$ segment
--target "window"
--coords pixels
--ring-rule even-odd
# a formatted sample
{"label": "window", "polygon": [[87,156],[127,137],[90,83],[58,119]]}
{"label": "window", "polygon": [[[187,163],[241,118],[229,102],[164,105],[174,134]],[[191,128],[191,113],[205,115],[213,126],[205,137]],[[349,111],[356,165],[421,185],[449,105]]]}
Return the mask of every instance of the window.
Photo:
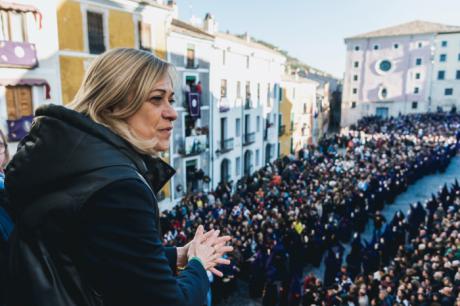
{"label": "window", "polygon": [[423,45],[422,42],[419,42],[418,44],[418,48],[422,48]]}
{"label": "window", "polygon": [[418,94],[419,92],[419,87],[415,87],[414,90],[414,94]]}
{"label": "window", "polygon": [[374,50],[378,50],[379,49],[379,45],[374,45],[373,48]]}
{"label": "window", "polygon": [[354,67],[357,68],[359,67],[359,62],[357,61],[354,62]]}
{"label": "window", "polygon": [[456,79],[459,80],[460,80],[460,70],[457,70],[456,73]]}
{"label": "window", "polygon": [[240,169],[241,158],[239,157],[237,157],[235,163],[236,171],[236,175],[239,176],[241,175],[241,167]]}
{"label": "window", "polygon": [[106,48],[104,40],[104,31],[103,18],[103,14],[94,12],[87,11],[87,19],[88,39],[89,53],[94,54],[99,54],[105,52]]}
{"label": "window", "polygon": [[417,109],[418,105],[418,102],[417,101],[413,101],[412,104],[412,109]]}
{"label": "window", "polygon": [[388,91],[387,88],[383,87],[382,87],[379,92],[379,95],[380,99],[386,99],[388,95]]}
{"label": "window", "polygon": [[221,98],[227,97],[227,80],[225,79],[221,79]]}
{"label": "window", "polygon": [[241,135],[241,122],[240,118],[237,118],[235,122],[235,126],[236,128],[235,133],[236,137],[240,137]]}
{"label": "window", "polygon": [[445,88],[445,93],[444,91],[445,96],[449,96],[453,95],[453,88]]}
{"label": "window", "polygon": [[248,56],[246,56],[246,68],[249,69],[250,67],[250,57]]}
{"label": "window", "polygon": [[448,45],[447,41],[442,41],[441,44],[442,47],[447,47],[447,43]]}
{"label": "window", "polygon": [[307,112],[307,103],[304,103],[303,106],[303,113],[306,114]]}
{"label": "window", "polygon": [[460,52],[458,55],[458,61],[460,61]]}
{"label": "window", "polygon": [[257,83],[257,101],[259,105],[260,102],[260,83]]}
{"label": "window", "polygon": [[421,78],[421,74],[420,73],[416,73],[415,75],[415,79],[417,79],[417,80]]}
{"label": "window", "polygon": [[420,66],[422,63],[422,59],[421,58],[417,58],[416,61],[415,65],[416,64],[418,66]]}
{"label": "window", "polygon": [[151,34],[151,25],[148,23],[144,23],[146,22],[139,21],[138,23],[139,43],[139,47],[141,50],[152,51]]}
{"label": "window", "polygon": [[259,166],[260,160],[260,151],[261,150],[257,149],[256,150],[255,160],[256,166]]}
{"label": "window", "polygon": [[355,46],[354,49],[355,51],[359,51],[360,49],[360,47],[359,46]]}
{"label": "window", "polygon": [[239,81],[237,81],[237,85],[236,92],[237,98],[241,98],[241,82]]}
{"label": "window", "polygon": [[356,108],[356,102],[354,101],[351,102],[351,106],[352,110],[354,108]]}
{"label": "window", "polygon": [[25,116],[31,116],[33,113],[33,105],[32,90],[31,86],[7,86],[5,92],[6,101],[7,119],[12,120],[17,120]]}
{"label": "window", "polygon": [[224,65],[225,67],[226,63],[226,50],[222,50],[222,65]]}
{"label": "window", "polygon": [[353,78],[354,81],[358,81],[358,75],[354,75]]}
{"label": "window", "polygon": [[257,116],[256,119],[256,132],[260,132],[260,116]]}
{"label": "window", "polygon": [[245,87],[245,95],[246,101],[248,104],[251,100],[250,82],[251,81],[247,81]]}
{"label": "window", "polygon": [[267,106],[270,107],[271,105],[270,96],[271,98],[271,92],[270,94],[271,86],[269,82],[267,85]]}
{"label": "window", "polygon": [[357,88],[353,88],[352,92],[354,93],[352,94],[357,94]]}
{"label": "window", "polygon": [[378,68],[381,72],[385,72],[383,73],[390,71],[392,67],[392,63],[388,60],[385,59],[385,60],[380,61],[379,66],[378,64]]}
{"label": "window", "polygon": [[196,67],[195,66],[195,46],[192,44],[188,44],[187,47],[187,53],[186,66],[190,68]]}
{"label": "window", "polygon": [[395,43],[397,44],[394,44],[393,48],[394,46],[394,49],[398,49],[399,48],[399,44]]}
{"label": "window", "polygon": [[439,61],[441,62],[445,62],[447,58],[447,55],[445,54],[440,54]]}
{"label": "window", "polygon": [[445,78],[445,71],[443,70],[439,70],[441,71],[438,71],[437,79],[440,80],[444,80]]}

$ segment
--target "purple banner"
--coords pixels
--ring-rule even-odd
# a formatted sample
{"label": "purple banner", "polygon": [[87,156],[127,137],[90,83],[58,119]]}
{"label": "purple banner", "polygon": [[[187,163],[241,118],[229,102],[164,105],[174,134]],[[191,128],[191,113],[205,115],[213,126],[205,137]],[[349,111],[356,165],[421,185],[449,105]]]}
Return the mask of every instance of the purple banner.
{"label": "purple banner", "polygon": [[0,41],[0,67],[9,67],[30,68],[35,68],[38,64],[36,53],[35,45],[30,43],[24,42]]}
{"label": "purple banner", "polygon": [[197,117],[199,118],[201,114],[200,108],[201,106],[201,96],[199,93],[195,92],[191,92],[187,94],[189,95],[188,96],[189,112],[191,117]]}
{"label": "purple banner", "polygon": [[27,135],[30,130],[33,119],[33,116],[25,116],[17,120],[7,120],[8,128],[8,137],[9,141],[19,141]]}

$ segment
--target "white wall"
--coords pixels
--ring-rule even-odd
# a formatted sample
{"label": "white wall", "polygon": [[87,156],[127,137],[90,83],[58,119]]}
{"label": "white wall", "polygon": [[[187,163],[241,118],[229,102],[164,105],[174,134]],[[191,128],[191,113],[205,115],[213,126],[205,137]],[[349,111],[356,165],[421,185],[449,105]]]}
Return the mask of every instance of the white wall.
{"label": "white wall", "polygon": [[[436,37],[434,45],[435,55],[433,60],[434,66],[432,77],[431,98],[431,110],[436,111],[437,107],[441,107],[445,110],[450,110],[452,106],[456,105],[458,110],[460,107],[460,79],[456,79],[457,71],[460,71],[460,33],[455,33],[451,34],[441,34]],[[438,71],[442,71],[445,71],[445,80],[438,80]],[[453,95],[449,96],[445,96],[445,88],[453,88]],[[447,58],[445,62],[440,61],[440,54],[446,54]],[[447,42],[447,46],[443,47],[442,44],[443,40]]]}

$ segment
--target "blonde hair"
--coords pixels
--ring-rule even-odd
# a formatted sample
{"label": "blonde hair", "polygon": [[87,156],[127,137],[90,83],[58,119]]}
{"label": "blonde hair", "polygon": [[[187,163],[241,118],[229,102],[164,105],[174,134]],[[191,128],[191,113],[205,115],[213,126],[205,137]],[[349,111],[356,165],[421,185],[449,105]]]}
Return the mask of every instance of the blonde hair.
{"label": "blonde hair", "polygon": [[92,62],[76,95],[68,107],[89,117],[94,121],[107,127],[130,143],[134,148],[141,153],[153,155],[157,153],[154,149],[157,139],[146,140],[139,138],[130,128],[126,120],[137,112],[148,98],[153,85],[168,75],[173,83],[173,66],[149,52],[130,48],[116,48],[108,51],[100,55]]}

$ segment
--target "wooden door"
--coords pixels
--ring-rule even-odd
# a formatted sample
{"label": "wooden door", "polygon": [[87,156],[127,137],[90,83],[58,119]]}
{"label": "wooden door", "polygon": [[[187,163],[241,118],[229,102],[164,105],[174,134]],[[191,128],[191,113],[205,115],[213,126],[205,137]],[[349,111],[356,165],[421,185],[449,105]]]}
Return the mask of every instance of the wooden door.
{"label": "wooden door", "polygon": [[6,89],[7,111],[8,116],[8,120],[17,120],[25,116],[33,116],[33,110],[32,93],[31,86],[7,86]]}

